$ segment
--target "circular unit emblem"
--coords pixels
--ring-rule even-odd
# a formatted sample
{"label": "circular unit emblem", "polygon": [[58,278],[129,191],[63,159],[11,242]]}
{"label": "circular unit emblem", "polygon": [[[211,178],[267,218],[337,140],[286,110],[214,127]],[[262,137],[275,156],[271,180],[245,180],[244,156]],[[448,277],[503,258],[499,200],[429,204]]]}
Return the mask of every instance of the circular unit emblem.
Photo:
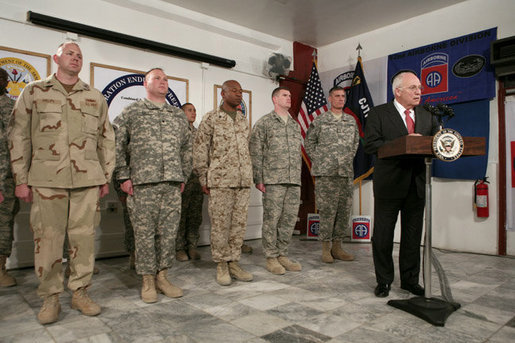
{"label": "circular unit emblem", "polygon": [[462,155],[464,147],[464,142],[462,137],[457,131],[448,128],[444,128],[435,134],[432,142],[433,152],[436,157],[442,161],[451,162],[456,160]]}
{"label": "circular unit emblem", "polygon": [[18,58],[10,57],[6,57],[4,58],[0,58],[0,67],[6,70],[8,74],[8,84],[6,88],[8,92],[7,95],[14,100],[18,98],[25,86],[31,82],[40,79],[40,76],[36,68],[26,61]]}

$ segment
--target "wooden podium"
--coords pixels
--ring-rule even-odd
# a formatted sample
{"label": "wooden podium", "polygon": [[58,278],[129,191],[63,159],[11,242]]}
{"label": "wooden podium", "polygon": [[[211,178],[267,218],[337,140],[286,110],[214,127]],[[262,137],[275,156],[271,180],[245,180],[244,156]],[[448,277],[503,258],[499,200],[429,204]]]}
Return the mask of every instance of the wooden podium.
{"label": "wooden podium", "polygon": [[[461,307],[460,304],[432,297],[431,286],[431,260],[436,258],[432,253],[432,218],[431,201],[432,197],[431,190],[431,170],[432,160],[434,157],[432,147],[433,137],[429,136],[404,136],[383,145],[378,151],[378,158],[401,157],[409,158],[412,157],[425,157],[426,171],[425,198],[425,231],[424,264],[423,269],[425,293],[423,297],[416,297],[405,300],[392,300],[388,301],[388,305],[398,308],[421,318],[436,326],[444,326],[447,318],[455,311]],[[483,137],[463,137],[463,151],[460,157],[486,155],[486,139]]]}

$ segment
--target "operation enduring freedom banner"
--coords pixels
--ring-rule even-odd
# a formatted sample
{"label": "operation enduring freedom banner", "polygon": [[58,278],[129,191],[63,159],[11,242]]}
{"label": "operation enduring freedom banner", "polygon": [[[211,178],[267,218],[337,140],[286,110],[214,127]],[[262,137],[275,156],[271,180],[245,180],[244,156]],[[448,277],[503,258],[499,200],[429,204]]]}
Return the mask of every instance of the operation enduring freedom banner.
{"label": "operation enduring freedom banner", "polygon": [[[93,87],[101,91],[107,101],[109,108],[109,118],[111,122],[121,113],[124,108],[133,102],[146,98],[146,92],[143,85],[144,77],[144,72],[140,71],[93,63],[91,63],[90,70],[90,76]],[[166,98],[167,102],[173,106],[179,107],[188,101],[188,80],[168,76],[169,89]]]}
{"label": "operation enduring freedom banner", "polygon": [[497,27],[459,37],[394,54],[388,56],[388,82],[387,99],[393,99],[391,81],[394,75],[401,70],[410,70],[419,76],[423,87],[421,104],[437,104],[442,103],[451,104],[483,99],[492,99],[495,95],[495,78],[493,70],[490,64],[490,43],[496,39],[497,33]]}

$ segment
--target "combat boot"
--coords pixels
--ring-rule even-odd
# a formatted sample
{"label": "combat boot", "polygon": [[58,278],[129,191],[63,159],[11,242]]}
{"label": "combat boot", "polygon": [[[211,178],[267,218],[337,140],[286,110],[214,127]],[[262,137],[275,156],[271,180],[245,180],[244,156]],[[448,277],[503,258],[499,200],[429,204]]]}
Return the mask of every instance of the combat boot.
{"label": "combat boot", "polygon": [[331,242],[329,241],[323,241],[322,244],[322,261],[326,263],[333,263],[334,261],[333,257],[331,254]]}
{"label": "combat boot", "polygon": [[331,255],[336,259],[342,260],[345,261],[353,261],[354,259],[354,255],[347,253],[342,249],[340,240],[333,240],[332,244]]}
{"label": "combat boot", "polygon": [[184,262],[189,260],[189,258],[185,251],[184,250],[180,250],[176,252],[176,257],[177,261]]}
{"label": "combat boot", "polygon": [[188,254],[191,259],[194,260],[200,260],[201,257],[196,248],[189,248],[188,250]]}
{"label": "combat boot", "polygon": [[95,316],[101,313],[101,307],[92,300],[87,293],[86,287],[82,287],[73,292],[71,305],[72,309],[77,309],[85,315],[90,316]]}
{"label": "combat boot", "polygon": [[59,301],[59,294],[54,294],[44,298],[44,302],[37,317],[40,324],[49,324],[57,321],[61,308]]}
{"label": "combat boot", "polygon": [[148,274],[144,275],[143,274],[142,281],[141,297],[143,302],[148,303],[153,303],[157,302],[157,295],[154,275]]}
{"label": "combat boot", "polygon": [[3,255],[0,255],[0,287],[9,287],[14,286],[17,284],[15,278],[9,275],[6,270],[6,264],[7,256]]}
{"label": "combat boot", "polygon": [[266,259],[266,269],[273,274],[277,275],[281,275],[285,274],[286,271],[284,267],[278,262],[277,258],[273,257]]}
{"label": "combat boot", "polygon": [[277,260],[287,271],[301,271],[302,267],[300,263],[295,261],[290,260],[287,256],[279,256]]}
{"label": "combat boot", "polygon": [[228,263],[230,276],[240,281],[243,281],[248,282],[253,280],[253,275],[250,273],[242,269],[238,262],[234,261],[232,261]]}
{"label": "combat boot", "polygon": [[228,267],[228,263],[225,261],[223,261],[218,263],[217,268],[217,274],[216,279],[217,283],[223,286],[227,286],[231,284],[231,278]]}
{"label": "combat boot", "polygon": [[241,252],[247,254],[252,254],[253,252],[253,248],[250,246],[246,244],[243,244],[241,248]]}
{"label": "combat boot", "polygon": [[167,297],[174,298],[182,297],[183,295],[183,290],[169,282],[167,278],[167,269],[164,269],[159,272],[158,273],[156,279],[156,287],[159,291],[167,296]]}

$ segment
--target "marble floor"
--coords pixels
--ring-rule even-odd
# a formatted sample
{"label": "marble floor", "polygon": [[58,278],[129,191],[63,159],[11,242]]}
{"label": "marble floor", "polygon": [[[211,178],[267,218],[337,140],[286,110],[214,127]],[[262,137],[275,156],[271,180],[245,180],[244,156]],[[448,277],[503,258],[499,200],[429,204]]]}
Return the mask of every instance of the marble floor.
{"label": "marble floor", "polygon": [[[128,257],[97,260],[99,274],[95,275],[89,293],[102,306],[103,312],[97,317],[87,317],[70,308],[71,295],[65,291],[61,296],[62,311],[58,322],[42,327],[35,317],[42,303],[35,292],[37,281],[32,269],[12,270],[11,274],[17,278],[19,286],[0,289],[0,342],[281,342],[396,342],[424,343],[439,342],[515,342],[515,259],[435,250],[449,280],[454,298],[462,307],[451,315],[444,327],[436,327],[412,315],[387,305],[388,299],[407,299],[411,295],[399,288],[399,280],[395,280],[388,298],[376,298],[373,294],[375,283],[370,244],[345,244],[345,248],[356,255],[356,261],[324,264],[320,261],[320,242],[306,241],[294,236],[289,255],[303,264],[302,272],[288,272],[280,277],[266,272],[260,240],[247,241],[254,249],[254,254],[242,256],[241,264],[255,275],[253,283],[235,282],[226,288],[215,283],[215,264],[210,261],[210,247],[200,247],[202,261],[176,262],[169,274],[169,279],[184,289],[185,296],[179,299],[170,299],[160,295],[157,304],[145,304],[139,298],[140,278],[128,268]],[[437,275],[433,273],[433,295],[439,295]]]}

